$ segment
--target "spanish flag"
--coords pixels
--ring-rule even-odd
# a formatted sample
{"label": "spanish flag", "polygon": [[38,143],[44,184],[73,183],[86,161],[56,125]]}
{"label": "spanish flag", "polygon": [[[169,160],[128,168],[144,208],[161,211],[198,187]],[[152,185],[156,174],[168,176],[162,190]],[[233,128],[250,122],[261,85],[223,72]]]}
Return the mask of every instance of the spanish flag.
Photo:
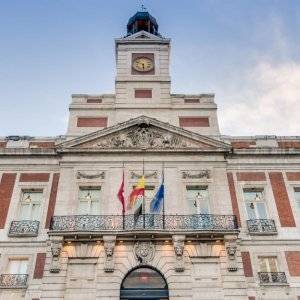
{"label": "spanish flag", "polygon": [[139,180],[136,187],[133,189],[129,197],[128,205],[128,209],[133,209],[131,208],[136,207],[141,206],[138,204],[141,204],[143,200],[145,191],[145,179],[143,175]]}

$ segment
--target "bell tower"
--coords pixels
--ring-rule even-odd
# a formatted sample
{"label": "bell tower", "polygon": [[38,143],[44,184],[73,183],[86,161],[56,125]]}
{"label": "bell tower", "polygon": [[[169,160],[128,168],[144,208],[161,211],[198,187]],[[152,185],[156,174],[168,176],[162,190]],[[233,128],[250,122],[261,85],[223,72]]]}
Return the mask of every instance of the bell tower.
{"label": "bell tower", "polygon": [[152,108],[159,105],[170,104],[170,78],[169,69],[170,47],[170,39],[165,38],[160,35],[158,30],[159,26],[155,18],[147,11],[145,9],[139,11],[129,19],[127,26],[127,32],[126,36],[115,40],[116,54],[116,65],[117,71],[115,84],[116,88],[116,106],[125,106],[131,108]]}

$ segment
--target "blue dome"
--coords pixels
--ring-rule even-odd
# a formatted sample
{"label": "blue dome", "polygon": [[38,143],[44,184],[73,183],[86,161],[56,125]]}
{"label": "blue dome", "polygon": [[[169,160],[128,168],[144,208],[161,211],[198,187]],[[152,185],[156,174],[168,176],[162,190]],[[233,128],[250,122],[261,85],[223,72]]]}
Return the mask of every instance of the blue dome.
{"label": "blue dome", "polygon": [[159,35],[158,30],[158,25],[156,20],[149,12],[145,11],[138,11],[135,15],[130,18],[127,25],[127,34],[130,35],[143,30],[155,35]]}

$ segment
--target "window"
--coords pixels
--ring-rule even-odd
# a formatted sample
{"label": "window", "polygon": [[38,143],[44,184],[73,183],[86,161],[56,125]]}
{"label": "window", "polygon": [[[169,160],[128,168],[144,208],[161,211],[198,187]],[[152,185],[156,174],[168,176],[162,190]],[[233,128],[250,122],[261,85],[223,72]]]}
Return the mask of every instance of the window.
{"label": "window", "polygon": [[299,217],[300,215],[300,187],[296,187],[295,189],[294,187],[295,203],[296,209],[298,213]]}
{"label": "window", "polygon": [[250,219],[267,219],[267,214],[264,199],[264,190],[262,189],[252,188],[248,188],[243,190],[244,196],[248,217]]}
{"label": "window", "polygon": [[7,273],[10,274],[27,274],[28,259],[10,259],[8,265]]}
{"label": "window", "polygon": [[[150,204],[154,197],[156,192],[155,188],[157,188],[153,185],[145,185],[145,190],[144,195],[145,199],[145,213],[150,213]],[[134,208],[135,209],[139,206],[137,205],[142,205],[140,204],[136,204]],[[136,187],[134,184],[133,189]]]}
{"label": "window", "polygon": [[210,209],[209,208],[209,202],[208,187],[206,186],[186,186],[187,196],[187,200],[188,204],[189,214],[209,214]]}
{"label": "window", "polygon": [[40,216],[40,211],[41,203],[43,195],[43,191],[41,190],[24,190],[22,191],[21,200],[21,204],[19,218],[21,220],[39,220]]}
{"label": "window", "polygon": [[267,273],[274,272],[278,272],[278,268],[277,257],[259,257],[259,268],[260,272],[269,272]]}
{"label": "window", "polygon": [[101,188],[99,187],[80,187],[79,190],[79,205],[78,210],[79,214],[88,214],[95,215],[100,213],[100,200]]}

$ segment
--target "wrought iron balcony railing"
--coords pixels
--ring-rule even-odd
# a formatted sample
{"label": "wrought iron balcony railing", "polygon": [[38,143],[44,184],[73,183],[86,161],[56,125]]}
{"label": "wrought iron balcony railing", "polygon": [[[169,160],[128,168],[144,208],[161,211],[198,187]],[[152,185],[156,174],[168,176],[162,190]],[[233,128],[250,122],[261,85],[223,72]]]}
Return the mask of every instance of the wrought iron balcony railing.
{"label": "wrought iron balcony railing", "polygon": [[79,215],[59,216],[55,216],[52,218],[51,229],[53,231],[75,232],[86,231],[136,231],[140,230],[147,231],[159,230],[166,231],[217,231],[221,232],[237,230],[237,223],[235,215],[210,215],[206,214],[188,215],[169,215],[147,214],[137,216],[133,215]]}
{"label": "wrought iron balcony railing", "polygon": [[10,227],[9,231],[8,236],[13,237],[21,237],[36,236],[38,235],[39,225],[40,222],[39,221],[27,220],[22,220],[20,221],[12,221]]}
{"label": "wrought iron balcony railing", "polygon": [[263,284],[287,284],[287,279],[285,273],[286,272],[259,272],[258,275],[259,275],[260,283]]}
{"label": "wrought iron balcony railing", "polygon": [[0,288],[26,288],[27,284],[28,274],[1,274],[0,277]]}
{"label": "wrought iron balcony railing", "polygon": [[248,229],[250,234],[276,234],[277,232],[275,221],[271,219],[250,219],[252,220],[247,220]]}

